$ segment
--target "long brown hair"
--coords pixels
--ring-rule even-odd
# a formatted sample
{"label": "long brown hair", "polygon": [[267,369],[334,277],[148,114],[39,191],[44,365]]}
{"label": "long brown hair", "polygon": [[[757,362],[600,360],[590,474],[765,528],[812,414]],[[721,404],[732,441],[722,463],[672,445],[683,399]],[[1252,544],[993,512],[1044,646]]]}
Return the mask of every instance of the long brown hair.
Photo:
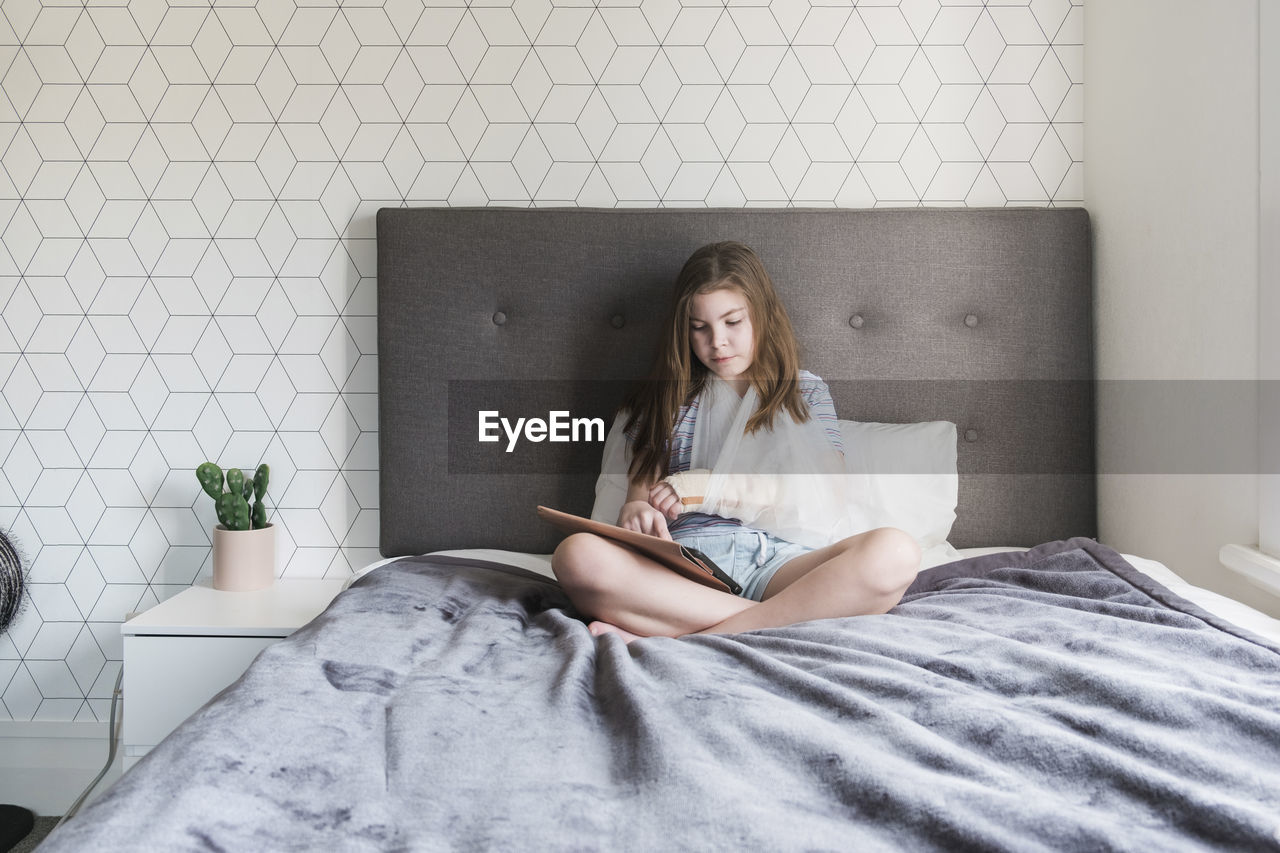
{"label": "long brown hair", "polygon": [[625,429],[635,435],[633,458],[629,472],[630,478],[653,475],[657,480],[669,473],[669,442],[680,408],[694,399],[702,389],[710,373],[694,353],[690,338],[691,304],[695,296],[723,289],[738,290],[747,301],[753,331],[754,355],[745,375],[759,396],[760,406],[747,422],[747,431],[753,433],[762,427],[771,429],[775,416],[784,409],[798,422],[808,421],[809,412],[798,387],[799,360],[798,347],[789,317],[759,256],[742,242],[728,241],[705,245],[688,258],[677,278],[665,327],[649,376],[623,405],[631,412]]}

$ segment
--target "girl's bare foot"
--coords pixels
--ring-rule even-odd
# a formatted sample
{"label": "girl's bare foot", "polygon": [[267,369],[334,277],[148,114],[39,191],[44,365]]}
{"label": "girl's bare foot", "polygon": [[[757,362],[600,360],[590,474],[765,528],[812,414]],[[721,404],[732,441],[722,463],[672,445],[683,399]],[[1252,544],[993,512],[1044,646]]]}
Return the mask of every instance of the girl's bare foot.
{"label": "girl's bare foot", "polygon": [[592,621],[588,627],[590,632],[593,636],[598,637],[611,633],[620,637],[625,643],[629,643],[634,640],[640,638],[640,635],[634,634],[626,631],[612,624],[601,621]]}

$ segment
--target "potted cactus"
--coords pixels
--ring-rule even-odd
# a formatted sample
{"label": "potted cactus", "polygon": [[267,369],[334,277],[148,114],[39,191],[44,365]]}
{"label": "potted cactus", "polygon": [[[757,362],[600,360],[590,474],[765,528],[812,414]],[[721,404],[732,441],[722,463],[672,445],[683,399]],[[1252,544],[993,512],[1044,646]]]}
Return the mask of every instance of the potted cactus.
{"label": "potted cactus", "polygon": [[247,591],[271,587],[275,577],[275,533],[273,525],[268,522],[264,499],[269,483],[269,465],[259,464],[253,477],[248,479],[239,468],[230,468],[225,473],[214,463],[206,461],[196,468],[196,476],[203,490],[214,500],[219,523],[213,530],[213,585],[216,590]]}

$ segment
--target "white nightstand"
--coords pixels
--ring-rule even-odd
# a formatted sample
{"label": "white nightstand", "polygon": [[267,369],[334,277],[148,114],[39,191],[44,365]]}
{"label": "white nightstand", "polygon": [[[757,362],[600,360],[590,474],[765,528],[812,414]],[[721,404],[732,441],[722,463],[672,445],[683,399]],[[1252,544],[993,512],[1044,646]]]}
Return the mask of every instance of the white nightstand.
{"label": "white nightstand", "polygon": [[252,592],[225,592],[212,589],[207,579],[122,624],[124,665],[123,767],[127,770],[185,719],[239,677],[261,651],[318,616],[341,590],[345,579],[278,579],[271,588]]}

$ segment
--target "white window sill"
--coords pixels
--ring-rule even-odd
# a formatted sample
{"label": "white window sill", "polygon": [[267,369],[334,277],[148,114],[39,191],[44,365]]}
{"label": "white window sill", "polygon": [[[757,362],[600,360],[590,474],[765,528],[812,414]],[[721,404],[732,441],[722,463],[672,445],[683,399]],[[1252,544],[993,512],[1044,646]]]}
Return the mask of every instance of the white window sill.
{"label": "white window sill", "polygon": [[1227,568],[1242,576],[1251,582],[1274,595],[1280,596],[1280,560],[1261,551],[1255,546],[1229,544],[1220,548],[1219,561]]}

